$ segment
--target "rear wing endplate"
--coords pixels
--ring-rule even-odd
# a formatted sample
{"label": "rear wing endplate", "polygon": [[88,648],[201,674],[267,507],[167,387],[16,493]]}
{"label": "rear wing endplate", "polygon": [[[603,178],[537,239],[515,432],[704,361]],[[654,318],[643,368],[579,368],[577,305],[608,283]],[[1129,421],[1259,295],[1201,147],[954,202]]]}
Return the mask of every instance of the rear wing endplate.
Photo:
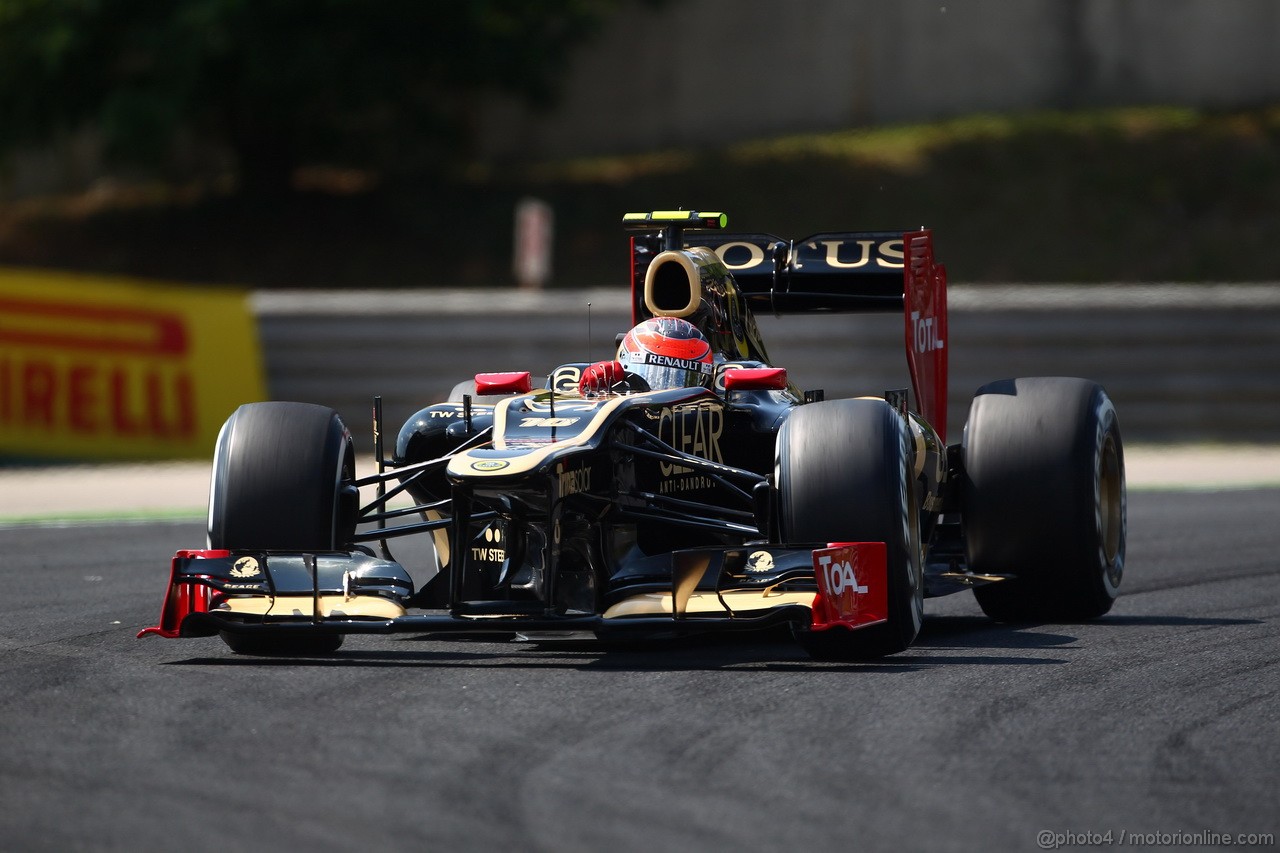
{"label": "rear wing endplate", "polygon": [[905,264],[903,274],[903,295],[907,362],[917,400],[918,411],[946,443],[948,378],[946,268],[935,260],[931,232],[926,230],[904,234]]}

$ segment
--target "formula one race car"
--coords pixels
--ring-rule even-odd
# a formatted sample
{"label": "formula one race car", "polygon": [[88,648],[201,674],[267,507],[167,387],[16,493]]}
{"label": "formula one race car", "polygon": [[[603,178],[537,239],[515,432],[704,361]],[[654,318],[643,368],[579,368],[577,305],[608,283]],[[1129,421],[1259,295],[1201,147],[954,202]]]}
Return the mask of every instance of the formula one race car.
{"label": "formula one race car", "polygon": [[[905,650],[921,630],[924,597],[972,588],[984,612],[1001,621],[1086,620],[1108,612],[1118,592],[1125,553],[1125,488],[1122,444],[1115,409],[1101,386],[1078,378],[1001,379],[977,390],[960,444],[946,444],[947,358],[946,275],[934,259],[931,232],[822,233],[793,242],[765,234],[724,234],[724,214],[664,211],[624,216],[631,238],[633,329],[620,337],[616,359],[557,366],[536,388],[529,372],[486,373],[460,384],[449,401],[425,407],[401,426],[391,459],[384,456],[380,404],[374,399],[376,473],[358,478],[350,435],[335,410],[303,403],[267,402],[242,405],[221,429],[213,461],[206,548],[176,554],[159,625],[141,632],[176,637],[220,635],[236,652],[276,654],[332,652],[347,634],[388,632],[545,635],[589,631],[604,641],[786,626],[817,660],[869,659]],[[824,400],[822,391],[800,391],[783,368],[771,364],[754,317],[754,313],[902,311],[914,408],[905,389],[857,399]],[[415,534],[433,537],[435,563],[411,574],[390,554],[389,539]],[[376,499],[360,507],[361,487],[376,487]]]}

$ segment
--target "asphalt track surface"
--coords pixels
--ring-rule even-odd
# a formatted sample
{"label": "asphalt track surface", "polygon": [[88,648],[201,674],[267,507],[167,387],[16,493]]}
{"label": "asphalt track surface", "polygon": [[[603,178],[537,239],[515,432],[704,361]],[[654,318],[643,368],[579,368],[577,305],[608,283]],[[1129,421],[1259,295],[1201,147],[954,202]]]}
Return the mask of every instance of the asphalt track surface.
{"label": "asphalt track surface", "polygon": [[0,848],[7,850],[397,850],[592,851],[721,850],[1036,850],[1047,840],[1123,834],[1278,833],[1280,716],[1280,590],[1276,583],[1280,488],[1131,492],[1129,557],[1122,597],[1111,615],[1093,624],[1004,627],[985,621],[969,594],[929,602],[927,627],[914,649],[878,664],[813,664],[787,639],[712,640],[613,652],[585,643],[558,645],[358,636],[331,658],[285,660],[234,656],[217,640],[134,639],[157,616],[170,552],[203,542],[202,526],[192,520],[0,526]]}

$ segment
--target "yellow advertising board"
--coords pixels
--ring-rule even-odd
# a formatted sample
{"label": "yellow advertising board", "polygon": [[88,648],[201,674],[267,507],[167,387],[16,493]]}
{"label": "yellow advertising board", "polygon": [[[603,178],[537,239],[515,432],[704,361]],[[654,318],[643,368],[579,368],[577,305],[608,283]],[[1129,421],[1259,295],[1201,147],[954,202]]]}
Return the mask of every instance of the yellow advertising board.
{"label": "yellow advertising board", "polygon": [[265,399],[261,352],[246,290],[205,288],[33,270],[0,269],[0,457],[100,460],[196,458],[210,456],[221,424],[240,403]]}

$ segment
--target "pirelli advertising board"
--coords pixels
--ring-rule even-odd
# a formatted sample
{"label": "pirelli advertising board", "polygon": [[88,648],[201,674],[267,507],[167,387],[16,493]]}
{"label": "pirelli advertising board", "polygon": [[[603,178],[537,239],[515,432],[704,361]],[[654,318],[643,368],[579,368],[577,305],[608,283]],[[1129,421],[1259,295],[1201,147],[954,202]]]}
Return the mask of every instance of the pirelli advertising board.
{"label": "pirelli advertising board", "polygon": [[212,451],[219,427],[240,403],[265,399],[262,362],[256,329],[245,290],[202,288],[28,270],[0,269],[0,457],[93,460],[140,460],[208,457]]}

